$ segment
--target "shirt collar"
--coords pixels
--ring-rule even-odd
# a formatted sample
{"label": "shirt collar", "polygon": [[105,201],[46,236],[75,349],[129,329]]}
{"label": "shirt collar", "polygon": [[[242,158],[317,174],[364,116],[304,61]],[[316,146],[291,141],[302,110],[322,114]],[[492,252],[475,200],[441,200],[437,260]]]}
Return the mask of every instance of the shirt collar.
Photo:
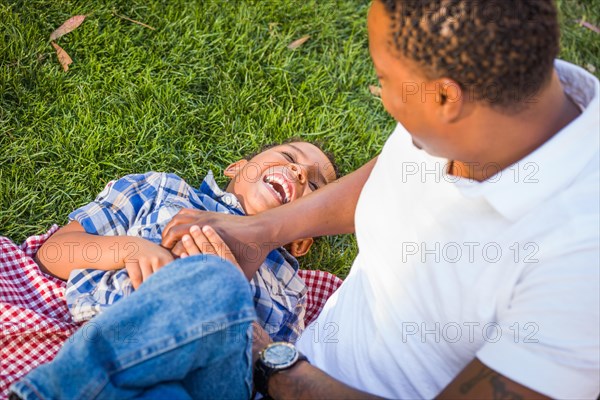
{"label": "shirt collar", "polygon": [[545,200],[569,185],[598,152],[599,146],[600,117],[598,113],[599,105],[600,84],[597,78],[581,68],[557,59],[555,66],[565,92],[582,109],[583,113],[536,150],[521,160],[481,183],[459,179],[456,185],[462,193],[469,197],[482,195],[497,211],[510,220],[516,220]]}
{"label": "shirt collar", "polygon": [[199,188],[200,192],[208,196],[229,209],[236,211],[238,214],[245,215],[245,212],[239,201],[235,195],[231,193],[225,191],[221,189],[215,181],[213,172],[209,171],[206,176]]}

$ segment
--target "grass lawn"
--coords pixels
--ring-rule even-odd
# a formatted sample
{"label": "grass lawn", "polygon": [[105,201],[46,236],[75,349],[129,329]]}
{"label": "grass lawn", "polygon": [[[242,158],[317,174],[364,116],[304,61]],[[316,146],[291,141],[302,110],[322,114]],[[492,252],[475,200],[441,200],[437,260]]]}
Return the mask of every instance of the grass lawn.
{"label": "grass lawn", "polygon": [[[265,144],[298,135],[308,139],[319,139],[335,154],[344,174],[352,171],[377,154],[394,126],[394,121],[386,115],[378,99],[369,93],[368,86],[378,84],[368,57],[366,26],[367,1],[348,0],[256,1],[90,1],[1,0],[0,9],[0,234],[19,242],[31,234],[43,232],[53,223],[66,224],[68,212],[92,200],[108,181],[126,174],[151,170],[175,172],[193,184],[198,184],[210,168],[219,176],[226,165]],[[561,57],[600,73],[600,35],[574,22],[582,18],[593,24],[600,25],[600,0],[563,0],[558,2],[562,13],[563,36]],[[304,268],[327,269],[344,277],[357,251],[353,236],[324,238],[302,262]],[[63,72],[48,41],[49,34],[72,15],[90,14],[78,29],[57,41],[73,59],[69,72]],[[309,34],[310,40],[294,51],[287,48],[289,42]],[[156,28],[152,30],[114,16],[113,11]]]}

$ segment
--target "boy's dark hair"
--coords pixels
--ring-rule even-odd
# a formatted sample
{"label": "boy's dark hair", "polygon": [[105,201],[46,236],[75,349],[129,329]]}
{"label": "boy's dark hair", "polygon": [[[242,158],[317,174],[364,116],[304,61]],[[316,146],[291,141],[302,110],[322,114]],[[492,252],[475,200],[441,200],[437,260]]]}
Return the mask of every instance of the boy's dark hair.
{"label": "boy's dark hair", "polygon": [[336,179],[340,179],[340,171],[338,166],[336,163],[334,155],[330,152],[324,150],[322,142],[318,141],[308,141],[303,139],[299,137],[292,137],[278,143],[272,143],[264,145],[257,151],[243,157],[244,159],[249,160],[251,159],[260,153],[270,148],[294,142],[302,142],[309,143],[315,146],[321,150],[325,154],[334,170]]}
{"label": "boy's dark hair", "polygon": [[505,111],[518,111],[524,108],[526,102],[539,92],[550,79],[554,60],[559,53],[559,28],[556,7],[553,0],[381,0],[392,20],[393,45],[400,55],[417,63],[429,80],[445,77],[455,80],[472,100],[481,101]]}

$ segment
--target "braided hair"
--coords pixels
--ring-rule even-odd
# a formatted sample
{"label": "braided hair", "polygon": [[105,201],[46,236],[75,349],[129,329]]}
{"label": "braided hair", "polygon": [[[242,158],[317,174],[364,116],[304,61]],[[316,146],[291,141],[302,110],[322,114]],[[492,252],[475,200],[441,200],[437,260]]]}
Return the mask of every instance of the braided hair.
{"label": "braided hair", "polygon": [[523,109],[552,77],[553,62],[559,52],[559,28],[556,7],[553,0],[378,0],[383,2],[386,10],[391,19],[392,45],[399,54],[416,63],[424,72],[428,79],[449,78],[457,82],[463,91],[471,100],[483,102],[502,110],[516,112]]}

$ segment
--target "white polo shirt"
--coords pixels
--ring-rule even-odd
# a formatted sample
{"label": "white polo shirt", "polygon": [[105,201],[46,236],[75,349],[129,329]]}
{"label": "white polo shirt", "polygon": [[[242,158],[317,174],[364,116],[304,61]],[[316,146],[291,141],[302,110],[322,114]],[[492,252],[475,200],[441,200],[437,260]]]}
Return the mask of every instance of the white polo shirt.
{"label": "white polo shirt", "polygon": [[435,158],[414,147],[407,131],[400,124],[389,138],[361,194],[355,216],[359,253],[346,280],[326,305],[318,319],[308,327],[297,344],[314,365],[351,386],[386,397],[399,398],[431,398],[438,394],[475,357],[491,368],[513,380],[545,395],[561,398],[595,398],[600,392],[600,255],[599,81],[585,70],[558,60],[555,66],[567,94],[583,109],[582,114],[533,153],[482,183],[446,175],[446,160]]}

